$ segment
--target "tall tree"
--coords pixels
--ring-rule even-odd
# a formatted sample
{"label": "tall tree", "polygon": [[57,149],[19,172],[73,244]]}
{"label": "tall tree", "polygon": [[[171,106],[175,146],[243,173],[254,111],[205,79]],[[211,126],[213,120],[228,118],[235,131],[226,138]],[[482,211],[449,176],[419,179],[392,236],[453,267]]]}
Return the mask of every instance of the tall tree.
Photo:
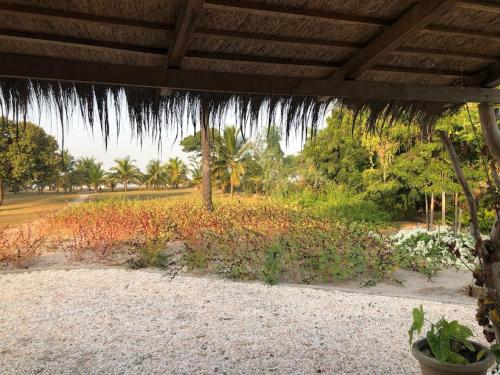
{"label": "tall tree", "polygon": [[124,191],[128,191],[128,184],[136,182],[139,177],[140,173],[139,169],[135,165],[135,160],[133,160],[128,156],[122,159],[115,159],[115,166],[112,167],[111,170],[116,179],[122,183],[124,187]]}
{"label": "tall tree", "polygon": [[148,187],[153,187],[153,189],[159,189],[165,186],[167,182],[168,178],[167,172],[165,166],[163,166],[160,160],[156,159],[157,160],[152,160],[147,164],[146,169],[145,178],[145,182]]}
{"label": "tall tree", "polygon": [[175,158],[171,158],[165,166],[167,172],[168,180],[171,186],[177,189],[179,185],[187,181],[187,168],[183,161],[177,157]]}
{"label": "tall tree", "polygon": [[21,123],[17,124],[4,118],[0,118],[0,204],[3,203],[4,191],[7,184],[13,191],[17,192],[23,187],[29,187],[36,186],[39,192],[43,192],[44,187],[51,184],[59,173],[60,165],[60,158],[57,152],[58,147],[57,142],[54,137],[47,135],[43,129],[36,125],[31,123]]}
{"label": "tall tree", "polygon": [[63,150],[61,154],[61,158],[62,160],[61,165],[62,165],[61,169],[63,188],[65,193],[71,192],[74,182],[75,172],[75,168],[76,162],[74,157],[70,154],[69,150]]}
{"label": "tall tree", "polygon": [[234,189],[239,187],[245,172],[245,162],[249,156],[249,152],[251,145],[244,140],[240,135],[238,130],[234,126],[229,126],[224,129],[223,135],[216,146],[217,159],[214,164],[215,164],[214,172],[217,178],[222,182],[223,186],[228,184],[229,186],[231,196],[233,197]]}
{"label": "tall tree", "polygon": [[100,162],[96,162],[90,166],[89,173],[89,180],[90,184],[94,187],[94,191],[97,193],[100,189],[101,185],[105,183],[106,179],[106,173],[102,167],[102,163]]}

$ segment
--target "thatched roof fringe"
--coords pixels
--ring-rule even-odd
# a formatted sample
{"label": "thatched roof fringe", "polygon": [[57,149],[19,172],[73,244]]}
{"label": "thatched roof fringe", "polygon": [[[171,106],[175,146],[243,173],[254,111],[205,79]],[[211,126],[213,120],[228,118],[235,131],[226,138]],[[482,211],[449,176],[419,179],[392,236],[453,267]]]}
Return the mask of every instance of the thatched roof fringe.
{"label": "thatched roof fringe", "polygon": [[41,110],[57,111],[62,126],[69,122],[74,109],[78,109],[85,122],[93,129],[96,119],[107,143],[110,132],[110,114],[114,112],[118,131],[120,127],[119,119],[123,110],[127,110],[133,134],[142,140],[144,135],[149,135],[157,140],[161,140],[162,130],[174,130],[176,135],[182,135],[183,125],[186,121],[193,124],[195,131],[200,125],[200,110],[202,106],[208,113],[211,126],[221,128],[229,111],[232,110],[243,136],[254,130],[259,122],[259,118],[264,121],[266,126],[280,126],[287,140],[292,131],[301,135],[302,139],[315,134],[317,127],[322,121],[329,105],[334,103],[355,113],[354,122],[363,121],[367,131],[373,131],[395,120],[416,121],[421,124],[425,132],[429,131],[438,118],[459,108],[460,104],[450,104],[423,102],[331,99],[323,102],[314,97],[285,97],[265,95],[246,95],[173,90],[169,96],[160,96],[156,89],[99,85],[4,78],[0,80],[0,116],[11,117],[16,121],[26,119],[28,111],[36,109]]}

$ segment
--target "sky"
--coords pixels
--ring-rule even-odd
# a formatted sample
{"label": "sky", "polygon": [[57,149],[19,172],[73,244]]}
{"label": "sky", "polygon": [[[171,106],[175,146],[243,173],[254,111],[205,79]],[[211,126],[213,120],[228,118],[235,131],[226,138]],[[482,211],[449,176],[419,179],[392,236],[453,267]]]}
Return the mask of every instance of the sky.
{"label": "sky", "polygon": [[[146,137],[142,143],[132,134],[129,121],[126,115],[120,118],[120,131],[118,135],[116,129],[116,120],[112,115],[110,123],[111,130],[107,149],[98,124],[93,131],[85,124],[81,117],[74,114],[65,125],[64,138],[64,146],[75,158],[84,157],[93,157],[102,162],[105,169],[109,169],[114,163],[114,159],[129,156],[136,161],[137,167],[144,169],[150,159],[159,159],[165,161],[173,157],[179,157],[187,163],[189,155],[183,152],[179,144],[180,137],[176,140],[176,134],[172,132],[165,133],[159,149],[158,142]],[[57,113],[45,113],[41,115],[37,113],[29,115],[29,121],[38,124],[48,133],[55,137],[61,147],[63,134]],[[302,144],[300,137],[292,134],[287,145],[282,140],[282,148],[285,154],[295,154],[301,150]],[[193,133],[193,127],[186,124],[183,128],[183,137]],[[227,124],[235,124],[234,119],[229,116],[225,122]],[[259,129],[264,128],[260,125]]]}

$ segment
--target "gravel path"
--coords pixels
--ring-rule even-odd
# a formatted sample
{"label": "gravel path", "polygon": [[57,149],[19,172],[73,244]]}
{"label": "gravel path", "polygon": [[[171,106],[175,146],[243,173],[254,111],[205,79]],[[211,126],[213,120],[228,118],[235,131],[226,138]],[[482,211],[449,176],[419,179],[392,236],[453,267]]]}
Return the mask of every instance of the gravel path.
{"label": "gravel path", "polygon": [[418,369],[408,349],[407,332],[412,308],[422,303],[432,319],[443,315],[466,323],[479,333],[474,320],[474,306],[450,304],[427,301],[280,285],[271,287],[258,283],[240,283],[216,279],[179,276],[172,280],[159,273],[113,269],[101,270],[56,270],[0,275],[0,374],[7,374],[219,374],[252,374],[261,373],[284,374],[418,374]]}

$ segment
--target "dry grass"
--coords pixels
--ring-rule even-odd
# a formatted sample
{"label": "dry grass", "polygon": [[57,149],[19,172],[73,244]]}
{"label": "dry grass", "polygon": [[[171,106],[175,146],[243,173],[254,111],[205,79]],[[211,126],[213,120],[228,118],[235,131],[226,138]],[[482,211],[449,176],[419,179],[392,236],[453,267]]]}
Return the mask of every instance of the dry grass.
{"label": "dry grass", "polygon": [[162,198],[185,197],[196,197],[196,189],[181,189],[179,190],[166,190],[160,191],[140,190],[105,192],[96,194],[87,192],[67,194],[62,193],[48,192],[41,194],[34,192],[24,192],[17,194],[7,194],[4,203],[0,208],[0,227],[11,226],[15,226],[33,221],[56,210],[63,208],[67,204],[76,202],[84,197],[91,200],[100,200],[115,197],[123,197],[134,200],[145,200]]}

